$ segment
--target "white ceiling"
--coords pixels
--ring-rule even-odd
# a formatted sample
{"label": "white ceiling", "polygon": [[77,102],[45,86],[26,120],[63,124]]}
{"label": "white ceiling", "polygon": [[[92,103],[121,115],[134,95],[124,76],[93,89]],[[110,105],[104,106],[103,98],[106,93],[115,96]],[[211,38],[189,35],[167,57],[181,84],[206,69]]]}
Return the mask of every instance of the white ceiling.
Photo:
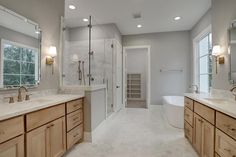
{"label": "white ceiling", "polygon": [[[186,30],[190,30],[207,11],[211,6],[211,0],[66,0],[66,5],[65,14],[67,26],[72,27],[81,26],[83,23],[81,18],[91,15],[96,22],[98,24],[115,23],[123,35],[148,33],[159,32],[177,31]],[[142,13],[142,19],[133,19],[133,13]],[[73,4],[77,7],[76,10],[70,10],[68,7],[69,4]],[[180,16],[183,18],[179,21],[174,21],[174,17]],[[143,27],[138,29],[136,26],[142,23]]]}

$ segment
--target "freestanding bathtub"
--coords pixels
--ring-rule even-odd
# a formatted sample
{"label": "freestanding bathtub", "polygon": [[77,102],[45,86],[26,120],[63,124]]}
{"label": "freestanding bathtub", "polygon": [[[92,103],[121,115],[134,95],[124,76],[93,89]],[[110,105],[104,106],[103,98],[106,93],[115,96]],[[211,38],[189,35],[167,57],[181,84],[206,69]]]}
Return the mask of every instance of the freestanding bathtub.
{"label": "freestanding bathtub", "polygon": [[177,128],[184,128],[184,97],[182,96],[163,96],[163,107],[165,116],[167,119],[170,125],[171,125]]}

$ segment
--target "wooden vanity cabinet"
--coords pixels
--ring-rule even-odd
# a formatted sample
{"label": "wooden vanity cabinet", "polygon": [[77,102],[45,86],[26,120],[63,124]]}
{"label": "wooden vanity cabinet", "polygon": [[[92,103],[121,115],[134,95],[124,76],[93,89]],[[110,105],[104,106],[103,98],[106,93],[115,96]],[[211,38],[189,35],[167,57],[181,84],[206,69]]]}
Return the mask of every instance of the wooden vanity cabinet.
{"label": "wooden vanity cabinet", "polygon": [[24,149],[24,118],[25,117],[22,116],[18,117],[6,120],[0,122],[0,157],[24,157],[25,154]]}
{"label": "wooden vanity cabinet", "polygon": [[24,136],[22,135],[20,136],[15,138],[11,140],[4,143],[0,144],[0,157],[25,157],[24,148]]}
{"label": "wooden vanity cabinet", "polygon": [[83,139],[83,99],[80,99],[72,101],[66,103],[66,109],[67,130],[67,149],[69,149],[71,148],[77,143],[81,140]]}
{"label": "wooden vanity cabinet", "polygon": [[52,122],[42,126],[26,134],[27,142],[27,157],[59,157],[63,155],[66,150],[66,139],[65,120],[65,117],[60,118]]}
{"label": "wooden vanity cabinet", "polygon": [[194,114],[194,118],[193,135],[193,145],[198,154],[202,157],[214,157],[214,126],[210,123],[195,113]]}

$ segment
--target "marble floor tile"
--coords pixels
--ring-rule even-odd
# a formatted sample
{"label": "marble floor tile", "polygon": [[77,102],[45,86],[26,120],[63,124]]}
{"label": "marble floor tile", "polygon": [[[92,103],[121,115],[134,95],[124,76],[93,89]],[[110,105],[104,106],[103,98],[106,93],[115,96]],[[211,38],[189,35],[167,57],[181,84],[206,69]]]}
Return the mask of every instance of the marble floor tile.
{"label": "marble floor tile", "polygon": [[126,108],[122,110],[117,113],[112,115],[96,132],[93,143],[88,143],[84,142],[76,146],[69,152],[64,156],[69,157],[197,157],[197,155],[191,146],[185,138],[183,130],[174,128],[169,125],[162,114],[162,108],[159,106],[153,106],[149,109]]}

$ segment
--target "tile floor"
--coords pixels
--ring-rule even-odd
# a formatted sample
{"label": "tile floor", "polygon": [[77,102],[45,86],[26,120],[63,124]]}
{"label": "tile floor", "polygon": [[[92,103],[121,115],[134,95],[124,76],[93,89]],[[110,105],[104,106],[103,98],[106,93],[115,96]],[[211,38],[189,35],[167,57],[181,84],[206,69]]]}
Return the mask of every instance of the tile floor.
{"label": "tile floor", "polygon": [[141,101],[135,100],[128,100],[127,103],[127,108],[146,108],[146,101],[142,101],[141,99]]}
{"label": "tile floor", "polygon": [[114,114],[98,129],[93,143],[88,143],[84,142],[74,147],[70,152],[65,155],[67,157],[197,157],[197,155],[184,136],[183,130],[172,128],[166,121],[162,114],[162,108],[159,106],[151,106],[150,109],[134,109],[128,108],[122,110],[116,114]]}

